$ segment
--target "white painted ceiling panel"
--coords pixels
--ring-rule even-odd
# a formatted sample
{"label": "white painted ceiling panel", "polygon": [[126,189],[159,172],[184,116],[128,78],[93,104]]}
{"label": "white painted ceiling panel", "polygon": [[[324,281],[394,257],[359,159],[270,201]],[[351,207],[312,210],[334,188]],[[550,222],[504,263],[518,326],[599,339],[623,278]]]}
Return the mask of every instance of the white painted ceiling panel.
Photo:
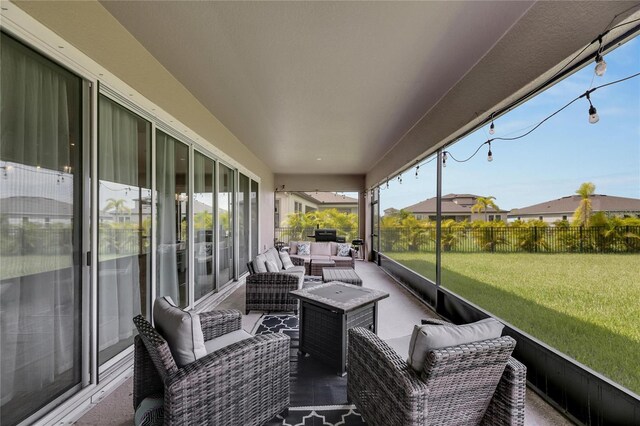
{"label": "white painted ceiling panel", "polygon": [[276,173],[365,173],[386,153],[476,64],[529,8],[531,2],[183,2],[108,1],[101,4],[209,110]]}

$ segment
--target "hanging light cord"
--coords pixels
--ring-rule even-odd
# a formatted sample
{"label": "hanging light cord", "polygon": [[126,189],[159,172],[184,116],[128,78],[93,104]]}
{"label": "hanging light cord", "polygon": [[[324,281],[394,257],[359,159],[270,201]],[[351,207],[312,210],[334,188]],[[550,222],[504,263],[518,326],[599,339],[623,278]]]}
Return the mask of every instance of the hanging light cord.
{"label": "hanging light cord", "polygon": [[454,161],[460,163],[467,162],[477,155],[477,154],[484,145],[489,144],[494,141],[511,141],[523,138],[529,135],[547,121],[577,101],[582,98],[587,98],[591,105],[590,94],[599,89],[626,81],[636,77],[640,76],[640,72],[628,76],[618,80],[603,84],[590,89],[573,99],[562,107],[543,119],[528,131],[520,135],[512,137],[500,137],[492,138],[482,143],[475,151],[475,152],[465,159],[457,159],[448,151],[443,151]]}
{"label": "hanging light cord", "polygon": [[[619,13],[614,16],[602,32],[590,42],[579,52],[568,61],[541,85],[543,87],[551,82],[587,50],[591,46],[596,43],[600,43],[597,54],[601,54],[604,49],[604,45],[602,42],[603,38],[615,29],[635,23],[640,21],[640,18],[638,18],[610,27],[613,22],[621,15],[635,8],[640,7],[640,2]],[[499,113],[496,111],[492,111],[488,116],[481,124],[485,124],[494,120]],[[526,98],[533,94],[538,89],[533,89],[522,97]],[[510,108],[503,112],[507,112],[512,109]]]}

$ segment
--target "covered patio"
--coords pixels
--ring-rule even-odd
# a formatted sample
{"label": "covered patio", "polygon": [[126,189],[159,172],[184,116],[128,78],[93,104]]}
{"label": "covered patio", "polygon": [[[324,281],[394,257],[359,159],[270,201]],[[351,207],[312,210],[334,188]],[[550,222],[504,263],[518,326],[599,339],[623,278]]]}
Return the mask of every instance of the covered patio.
{"label": "covered patio", "polygon": [[[193,424],[237,424],[242,413],[212,421],[207,386],[230,372],[235,381],[219,386],[220,406],[266,408],[273,424],[357,423],[394,405],[418,405],[441,416],[449,398],[470,411],[471,423],[530,424],[640,424],[640,375],[633,359],[640,345],[640,284],[635,273],[640,245],[640,155],[637,138],[640,97],[640,4],[631,1],[287,2],[265,1],[42,1],[0,0],[1,81],[0,206],[0,343],[2,347],[0,424],[132,424],[141,401],[166,406],[165,424],[186,417]],[[478,324],[492,329],[481,337],[419,351],[421,336]],[[192,346],[182,360],[163,326],[162,311],[190,319]],[[303,341],[305,334],[340,342],[339,375],[320,361],[322,351]],[[445,369],[449,350],[465,359],[476,380],[467,399],[465,384],[451,364]],[[341,335],[329,335],[321,312],[310,330],[303,323],[317,307],[339,315]],[[304,290],[333,283],[322,276],[327,268],[347,269],[329,274],[353,285],[309,296]],[[520,215],[523,207],[570,199],[571,208]],[[399,374],[387,382],[361,379],[389,367]],[[407,384],[408,392],[375,400],[398,383]],[[205,389],[194,397],[170,399],[170,392]],[[227,355],[236,351],[246,358],[224,370]],[[230,403],[225,397],[237,391],[252,396]],[[232,342],[217,340],[206,354],[203,344],[232,334]],[[438,402],[427,408],[427,382]],[[213,372],[193,373],[210,361]],[[419,414],[414,424],[428,423],[428,414]],[[347,335],[357,350],[349,356]]]}

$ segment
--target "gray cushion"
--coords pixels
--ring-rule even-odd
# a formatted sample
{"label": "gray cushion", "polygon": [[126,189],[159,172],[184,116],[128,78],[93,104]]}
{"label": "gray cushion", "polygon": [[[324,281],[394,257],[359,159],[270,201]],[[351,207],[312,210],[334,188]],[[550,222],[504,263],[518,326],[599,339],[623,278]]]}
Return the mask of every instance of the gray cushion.
{"label": "gray cushion", "polygon": [[305,271],[305,267],[303,266],[293,266],[293,267],[283,271],[281,272],[286,273],[292,273],[297,275],[300,274],[304,275]]}
{"label": "gray cushion", "polygon": [[441,325],[428,324],[415,326],[411,337],[408,362],[415,370],[420,371],[423,369],[427,353],[431,350],[500,337],[504,326],[498,321],[492,318],[488,318],[477,322],[458,326],[453,324]]}
{"label": "gray cushion", "polygon": [[312,256],[318,255],[323,256],[327,256],[327,257],[331,256],[332,252],[331,251],[331,246],[330,242],[312,242],[310,248],[310,252]]}
{"label": "gray cushion", "polygon": [[270,260],[269,260],[265,263],[268,272],[280,272],[280,270],[274,261]]}
{"label": "gray cushion", "polygon": [[282,261],[283,267],[286,270],[293,268],[294,266],[288,253],[284,251],[283,251],[279,253],[281,261]]}
{"label": "gray cushion", "polygon": [[386,340],[385,341],[399,356],[404,357],[409,351],[411,340],[412,335],[407,335],[405,336],[399,337]]}
{"label": "gray cushion", "polygon": [[206,353],[209,354],[234,343],[254,337],[252,335],[241,329],[220,336],[212,339],[205,342]]}
{"label": "gray cushion", "polygon": [[268,272],[265,263],[267,260],[266,256],[263,254],[258,254],[253,261],[253,265],[255,273],[259,273]]}
{"label": "gray cushion", "polygon": [[278,250],[273,247],[269,249],[264,253],[267,258],[267,260],[273,261],[275,263],[279,270],[283,269],[282,261],[281,261]]}
{"label": "gray cushion", "polygon": [[311,253],[310,243],[306,242],[301,242],[297,244],[297,254],[300,255],[310,255]]}
{"label": "gray cushion", "polygon": [[174,304],[169,296],[157,298],[153,308],[153,315],[155,327],[157,330],[167,342],[176,363],[178,367],[182,367],[206,355],[206,351],[204,343],[204,338],[199,317],[199,315],[193,312],[188,312],[181,309]]}
{"label": "gray cushion", "polygon": [[350,256],[350,245],[345,243],[339,243],[338,246],[337,252],[337,256],[342,257],[346,257]]}
{"label": "gray cushion", "polygon": [[134,426],[159,426],[163,425],[164,419],[164,413],[163,409],[164,405],[164,397],[147,397],[140,403],[135,412],[134,421]]}
{"label": "gray cushion", "polygon": [[297,254],[297,248],[298,242],[292,241],[293,242],[289,242],[289,254]]}

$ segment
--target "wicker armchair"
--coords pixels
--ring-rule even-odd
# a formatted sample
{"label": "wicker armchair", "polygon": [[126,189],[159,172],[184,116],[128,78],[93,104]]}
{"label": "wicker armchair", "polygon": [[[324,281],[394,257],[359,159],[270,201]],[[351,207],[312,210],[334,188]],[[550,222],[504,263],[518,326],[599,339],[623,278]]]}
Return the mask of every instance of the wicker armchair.
{"label": "wicker armchair", "polygon": [[349,332],[348,365],[348,399],[356,405],[367,424],[385,426],[462,425],[524,425],[524,407],[526,383],[526,366],[510,357],[516,342],[511,337],[505,337],[435,350],[428,353],[423,372],[418,373],[388,345],[374,334],[363,328],[352,328]]}
{"label": "wicker armchair", "polygon": [[254,273],[246,277],[246,313],[252,310],[271,311],[276,311],[280,312],[293,311],[297,316],[299,304],[298,300],[292,297],[289,292],[300,288],[300,277],[296,275],[282,272],[266,272],[262,273]]}
{"label": "wicker armchair", "polygon": [[[134,382],[133,402],[134,410],[145,397],[164,395],[164,425],[209,425],[227,426],[261,425],[289,407],[289,337],[281,334],[259,335],[233,344],[209,354],[179,369],[164,338],[139,314],[133,320],[139,332],[135,339]],[[200,319],[205,341],[239,329],[241,325],[241,312],[233,310],[200,313]]]}

